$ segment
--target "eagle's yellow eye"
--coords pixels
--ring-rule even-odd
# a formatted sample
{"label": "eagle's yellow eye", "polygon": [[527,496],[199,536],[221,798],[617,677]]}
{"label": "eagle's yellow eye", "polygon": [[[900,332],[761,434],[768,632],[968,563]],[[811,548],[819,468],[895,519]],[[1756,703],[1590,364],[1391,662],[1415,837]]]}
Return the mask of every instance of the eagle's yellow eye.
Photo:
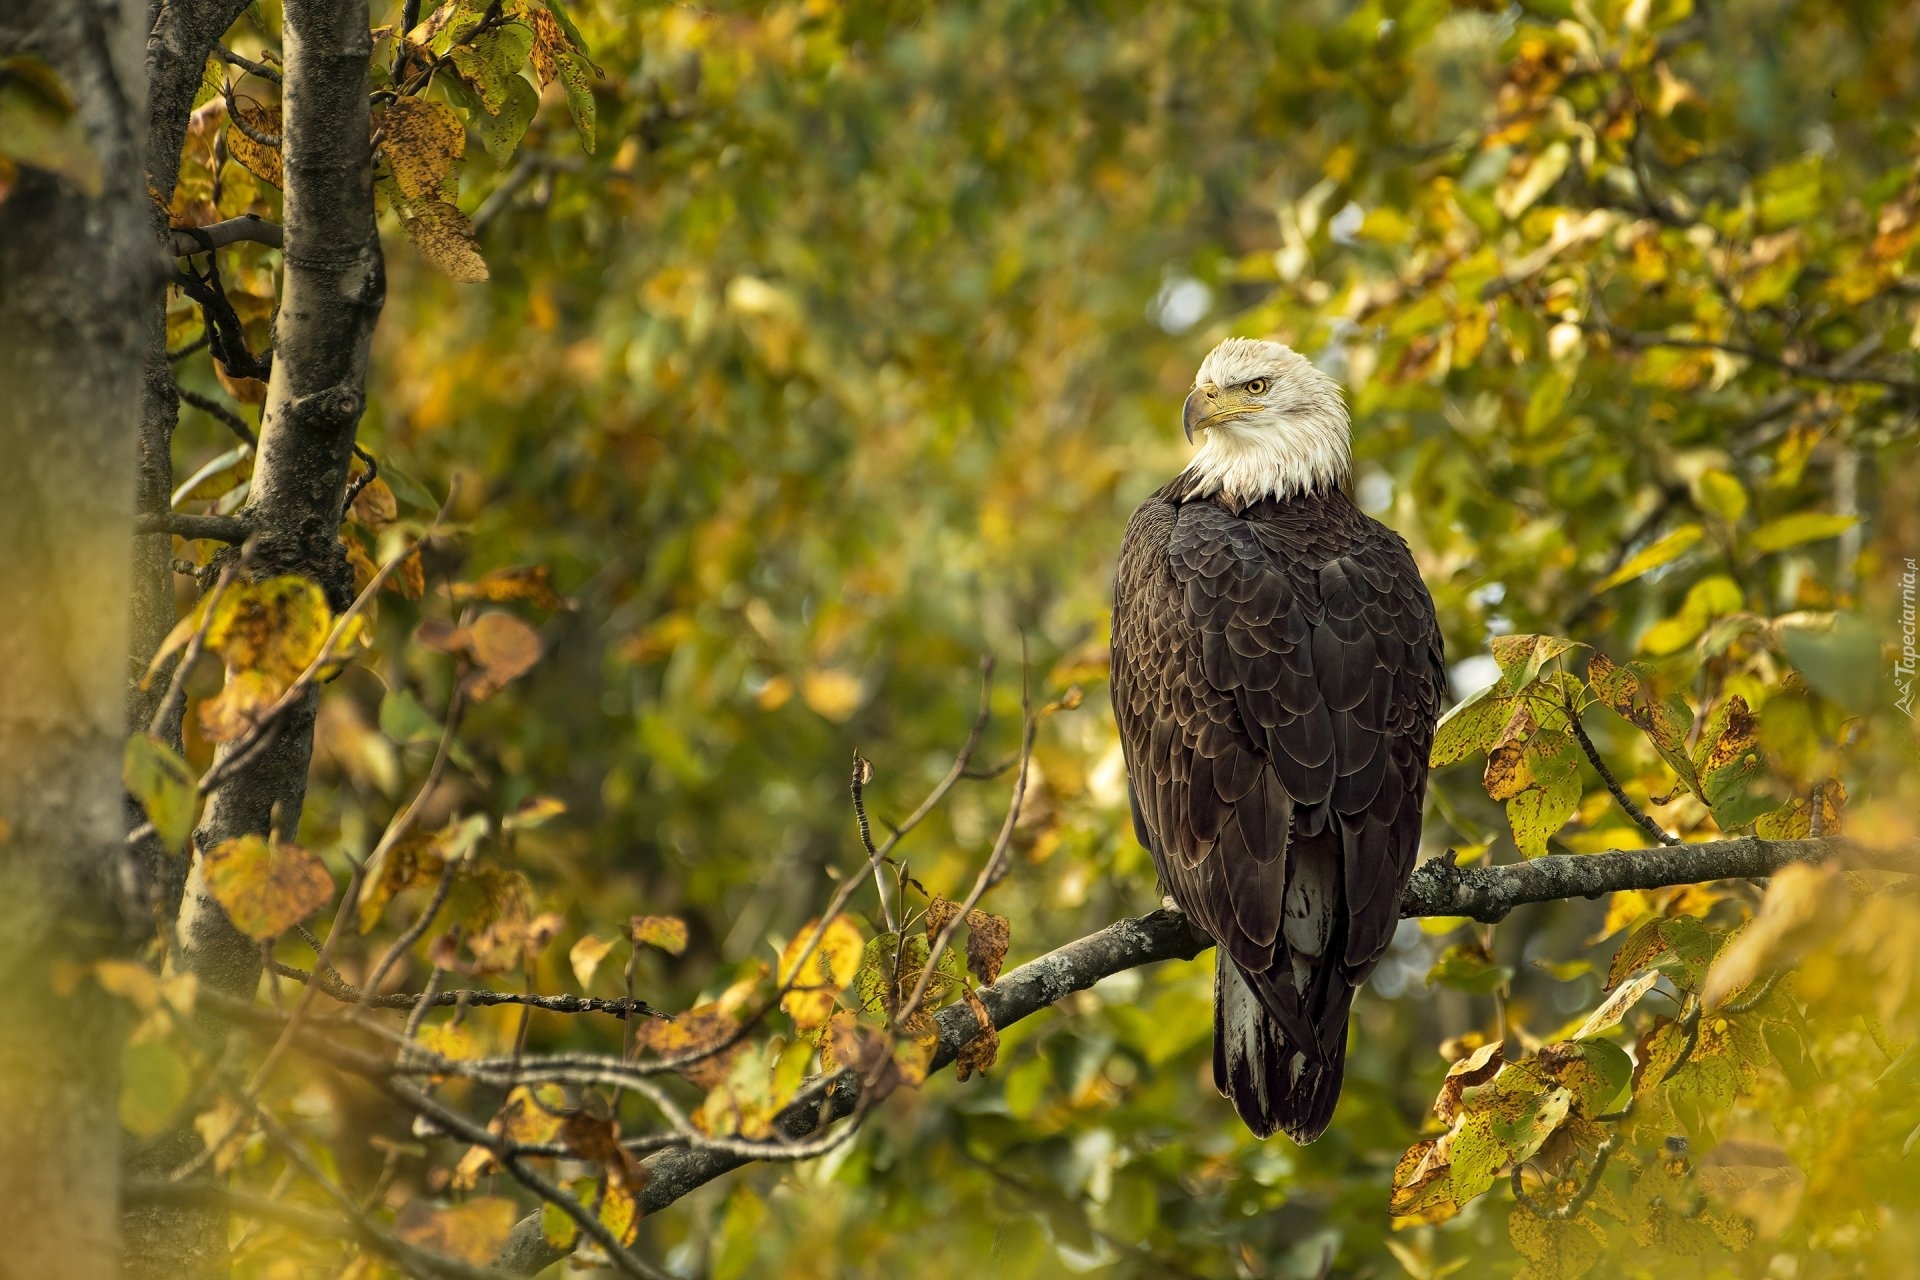
{"label": "eagle's yellow eye", "polygon": [[1248,393],[1258,396],[1265,393],[1268,388],[1268,380],[1261,378],[1256,378],[1244,384]]}

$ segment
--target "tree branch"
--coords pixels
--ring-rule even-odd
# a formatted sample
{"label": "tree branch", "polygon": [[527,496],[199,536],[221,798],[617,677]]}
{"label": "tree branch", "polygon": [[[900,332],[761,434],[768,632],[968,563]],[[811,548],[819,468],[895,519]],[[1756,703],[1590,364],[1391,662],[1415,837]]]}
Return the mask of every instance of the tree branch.
{"label": "tree branch", "polygon": [[[1690,845],[1544,857],[1517,864],[1460,869],[1449,853],[1419,866],[1401,901],[1402,917],[1459,916],[1487,922],[1500,920],[1516,906],[1573,897],[1596,898],[1608,892],[1770,875],[1790,863],[1839,859],[1866,868],[1920,873],[1920,849],[1875,850],[1838,837],[1781,841],[1745,837]],[[1003,974],[997,983],[978,992],[996,1029],[1005,1028],[1113,974],[1166,960],[1193,958],[1214,944],[1177,910],[1163,909],[1139,918],[1124,919]],[[649,1178],[637,1201],[648,1215],[755,1158],[735,1144],[725,1148],[698,1146],[661,1151],[642,1161]],[[812,1080],[774,1120],[785,1142],[794,1142],[853,1112],[859,1097],[858,1073],[846,1071]],[[494,1265],[515,1275],[533,1275],[563,1255],[545,1243],[538,1213],[522,1220]],[[939,1043],[931,1070],[949,1065],[981,1028],[968,1005],[958,1003],[938,1012]],[[780,1158],[781,1141],[769,1141],[760,1158]]]}
{"label": "tree branch", "polygon": [[248,522],[238,516],[204,515],[171,512],[162,514],[143,514],[138,518],[135,532],[140,535],[171,534],[190,540],[210,540],[236,545],[244,542],[251,532]]}
{"label": "tree branch", "polygon": [[[573,1014],[596,1012],[622,1018],[632,1015],[660,1018],[667,1017],[642,1000],[613,999],[565,994],[545,995],[478,989],[443,990],[427,995],[409,992],[396,992],[363,997],[360,989],[323,974],[320,983],[321,992],[342,1003],[361,1004],[375,1008],[412,1008],[424,1005],[432,1007],[522,1005],[554,1013]],[[276,974],[304,983],[314,981],[310,971],[275,961],[271,968]]]}
{"label": "tree branch", "polygon": [[283,247],[284,235],[282,226],[248,214],[203,226],[172,228],[170,234],[172,252],[177,257],[185,257],[242,242],[255,242],[278,248]]}

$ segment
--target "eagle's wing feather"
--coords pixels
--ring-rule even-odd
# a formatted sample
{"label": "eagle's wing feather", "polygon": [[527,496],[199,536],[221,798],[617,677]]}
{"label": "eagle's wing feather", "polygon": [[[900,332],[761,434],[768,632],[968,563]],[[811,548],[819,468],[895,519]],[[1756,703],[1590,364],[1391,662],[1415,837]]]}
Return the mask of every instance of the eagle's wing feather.
{"label": "eagle's wing feather", "polygon": [[[1214,502],[1150,500],[1130,522],[1117,577],[1113,640],[1115,705],[1128,767],[1135,822],[1172,897],[1220,946],[1290,1049],[1335,1076],[1290,1131],[1314,1135],[1330,1113],[1351,997],[1390,943],[1418,844],[1427,755],[1443,677],[1431,599],[1403,542],[1336,495],[1321,503],[1268,503],[1239,515]],[[1224,1010],[1238,999],[1229,985],[1219,999]]]}

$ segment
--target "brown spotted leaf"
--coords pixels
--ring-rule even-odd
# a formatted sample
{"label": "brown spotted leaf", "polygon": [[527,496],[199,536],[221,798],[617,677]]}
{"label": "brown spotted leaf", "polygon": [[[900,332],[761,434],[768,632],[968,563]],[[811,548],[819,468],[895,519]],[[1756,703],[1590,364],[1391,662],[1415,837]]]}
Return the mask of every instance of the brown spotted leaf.
{"label": "brown spotted leaf", "polygon": [[489,271],[475,240],[471,221],[455,205],[443,200],[427,200],[402,211],[402,226],[421,255],[438,270],[457,282],[476,283],[489,279]]}
{"label": "brown spotted leaf", "polygon": [[[282,155],[279,147],[259,143],[237,124],[229,122],[226,132],[226,147],[228,154],[256,177],[277,189],[284,188]],[[234,115],[260,138],[277,139],[281,134],[281,119],[278,106],[269,107],[249,97],[235,96]]]}
{"label": "brown spotted leaf", "polygon": [[1488,751],[1488,758],[1483,781],[1485,789],[1490,798],[1503,801],[1510,799],[1533,784],[1532,758],[1526,747],[1538,729],[1529,707],[1522,702],[1514,711]]}
{"label": "brown spotted leaf", "polygon": [[333,897],[333,879],[319,858],[296,845],[284,842],[270,847],[266,837],[250,834],[223,841],[202,853],[203,871],[210,891],[238,930],[256,939],[271,939],[313,913]]}
{"label": "brown spotted leaf", "polygon": [[1528,1262],[1517,1275],[1525,1280],[1577,1280],[1591,1269],[1605,1251],[1605,1236],[1601,1228],[1583,1217],[1560,1220],[1545,1219],[1523,1205],[1515,1205],[1508,1216],[1508,1233],[1514,1248]]}
{"label": "brown spotted leaf", "polygon": [[697,1053],[705,1054],[679,1068],[679,1073],[692,1083],[711,1090],[725,1079],[733,1061],[746,1047],[744,1041],[735,1041],[720,1051],[715,1047],[731,1040],[739,1030],[739,1021],[716,1003],[709,1003],[677,1015],[671,1022],[647,1018],[635,1027],[636,1046],[664,1058],[674,1058]]}
{"label": "brown spotted leaf", "polygon": [[383,137],[381,151],[401,192],[410,201],[440,201],[452,198],[449,181],[456,162],[463,156],[466,143],[466,130],[452,108],[441,102],[418,97],[401,97],[388,108],[382,122]]}

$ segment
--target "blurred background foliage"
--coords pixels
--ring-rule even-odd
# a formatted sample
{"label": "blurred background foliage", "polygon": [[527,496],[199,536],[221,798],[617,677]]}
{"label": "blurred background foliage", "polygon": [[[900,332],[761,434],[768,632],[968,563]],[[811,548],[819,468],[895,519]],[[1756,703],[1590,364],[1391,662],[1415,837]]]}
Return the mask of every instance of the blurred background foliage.
{"label": "blurred background foliage", "polygon": [[[1546,0],[1524,4],[1179,2],[631,4],[569,3],[593,64],[589,139],[557,80],[504,164],[475,140],[456,175],[491,281],[453,283],[388,227],[389,291],[364,442],[383,472],[346,534],[370,566],[451,497],[447,527],[380,603],[374,654],[327,695],[302,840],[342,870],[424,775],[453,676],[412,629],[487,594],[487,573],[542,565],[556,593],[496,590],[541,631],[539,666],[468,716],[435,822],[555,799],[484,845],[565,922],[531,978],[545,990],[579,989],[569,947],[645,913],[688,922],[686,953],[641,952],[635,991],[680,1010],[755,976],[861,858],[845,780],[856,748],[875,762],[874,817],[900,819],[947,767],[974,714],[979,658],[997,657],[986,762],[1015,750],[1024,654],[1037,700],[1083,685],[1085,704],[1047,719],[1013,876],[985,905],[1012,918],[1012,964],[1159,902],[1148,857],[1133,841],[1104,683],[1111,559],[1128,511],[1184,464],[1177,408],[1202,353],[1229,332],[1274,336],[1310,354],[1350,388],[1359,502],[1408,538],[1439,604],[1458,698],[1494,683],[1491,636],[1549,633],[1629,662],[1689,726],[1742,699],[1764,758],[1730,804],[1683,787],[1647,735],[1605,710],[1586,721],[1628,793],[1680,835],[1811,825],[1886,841],[1913,837],[1914,738],[1887,655],[1899,647],[1899,575],[1920,551],[1920,288],[1914,281],[1920,6],[1876,0]],[[1210,959],[1119,976],[1010,1031],[991,1073],[896,1094],[855,1141],[809,1166],[743,1170],[643,1224],[638,1247],[683,1276],[1314,1276],[1573,1275],[1597,1264],[1516,1254],[1505,1182],[1457,1214],[1395,1229],[1385,1209],[1397,1159],[1421,1134],[1449,1059],[1504,1034],[1511,1059],[1597,1005],[1613,947],[1651,920],[1698,916],[1723,933],[1760,899],[1751,886],[1532,907],[1496,930],[1410,923],[1358,1008],[1346,1095],[1328,1137],[1310,1148],[1251,1141],[1209,1083]],[[1867,925],[1837,910],[1830,884],[1801,903],[1805,1072],[1758,1053],[1693,1111],[1635,1120],[1647,1151],[1743,1142],[1774,1175],[1687,1182],[1759,1230],[1743,1240],[1650,1229],[1659,1206],[1601,1222],[1607,1275],[1886,1276],[1913,1272],[1912,1089],[1873,1083],[1920,1032],[1913,910],[1880,902]],[[1007,778],[971,780],[902,849],[926,889],[958,896],[983,858],[1006,802]],[[1523,851],[1470,753],[1435,775],[1427,845],[1506,862]],[[349,1174],[409,1140],[402,1123],[353,1092],[290,1078],[295,1108]],[[1584,852],[1646,842],[1578,761],[1532,851]],[[231,509],[249,463],[216,421],[189,410],[176,444],[186,510]],[[203,113],[177,204],[274,213],[277,194],[218,153]],[[271,251],[242,246],[228,276],[244,321],[271,314]],[[536,1014],[531,1045],[616,1047],[618,1025]],[[512,1011],[473,1011],[466,1025],[483,1049],[512,1046]],[[278,24],[264,3],[230,37],[256,54]],[[452,77],[428,93],[472,119],[472,98]],[[624,947],[587,980],[617,995]],[[245,1267],[286,1275],[264,1235]],[[203,356],[182,379],[217,394]]]}

